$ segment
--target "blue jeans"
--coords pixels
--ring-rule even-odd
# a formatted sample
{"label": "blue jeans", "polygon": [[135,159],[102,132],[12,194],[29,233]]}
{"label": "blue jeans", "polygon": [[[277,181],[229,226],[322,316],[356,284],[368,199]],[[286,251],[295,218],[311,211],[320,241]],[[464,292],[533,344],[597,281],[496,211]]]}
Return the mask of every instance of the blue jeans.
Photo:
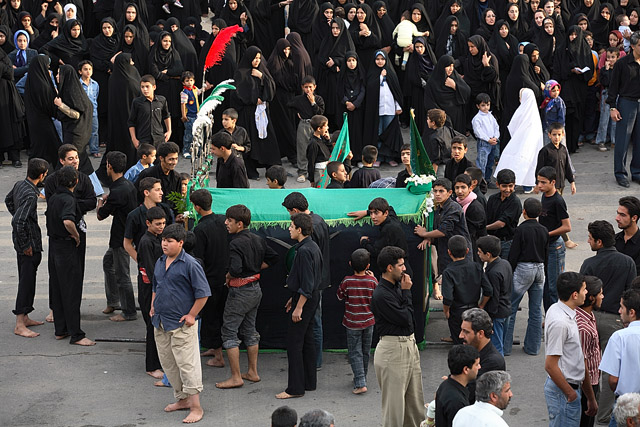
{"label": "blue jeans", "polygon": [[640,102],[630,100],[618,97],[618,109],[622,119],[616,125],[614,160],[614,173],[617,180],[627,177],[626,164],[629,143],[632,142],[633,146],[633,157],[631,161],[631,175],[633,179],[640,179]]}
{"label": "blue jeans", "polygon": [[596,144],[603,144],[608,140],[606,139],[613,140],[616,133],[616,122],[610,119],[610,107],[608,103],[606,103],[608,93],[608,89],[604,89],[602,93],[600,105],[600,116],[597,134],[596,139]]}
{"label": "blue jeans", "polygon": [[529,317],[523,347],[526,353],[532,355],[537,355],[540,349],[542,336],[542,312],[541,308],[545,276],[543,263],[518,263],[514,272],[512,296],[511,300],[512,304],[512,313],[509,319],[504,341],[504,354],[507,355],[511,354],[513,339],[513,335],[517,311],[525,292],[528,292],[529,308]]}
{"label": "blue jeans", "polygon": [[[379,115],[378,135],[381,135],[388,127],[395,117],[395,115],[384,115],[380,116]],[[387,162],[393,160],[392,158],[388,157],[378,154],[377,160],[381,162]],[[379,152],[382,146],[382,141],[378,140],[377,145]]]}
{"label": "blue jeans", "polygon": [[322,312],[322,291],[320,291],[320,295],[318,307],[315,313],[313,321],[313,334],[316,347],[316,368],[321,368],[323,360],[323,335]]}
{"label": "blue jeans", "polygon": [[90,153],[95,154],[99,152],[99,138],[98,134],[99,126],[99,120],[97,114],[94,114],[92,121],[92,131],[91,136],[89,142]]}
{"label": "blue jeans", "polygon": [[503,259],[508,259],[508,254],[509,256],[510,248],[512,243],[512,239],[507,241],[501,241],[501,252],[500,257]]}
{"label": "blue jeans", "polygon": [[500,147],[499,143],[492,145],[486,141],[481,139],[477,139],[477,152],[476,165],[482,172],[485,179],[490,181],[495,161],[495,159],[500,155]]}
{"label": "blue jeans", "polygon": [[505,326],[510,318],[508,317],[506,318],[497,318],[493,319],[493,333],[490,338],[492,342],[500,354],[504,355],[504,344]]}
{"label": "blue jeans", "polygon": [[544,287],[543,302],[545,313],[551,305],[558,301],[557,282],[557,278],[565,269],[565,260],[566,248],[562,237],[557,237],[555,241],[550,242],[548,250],[547,274],[546,274]]}
{"label": "blue jeans", "polygon": [[366,387],[366,379],[368,368],[373,332],[374,327],[372,326],[358,330],[346,328],[347,337],[348,356],[354,377],[354,388],[359,388]]}
{"label": "blue jeans", "polygon": [[581,390],[578,388],[576,392],[578,396],[574,401],[568,402],[565,393],[548,377],[544,387],[544,393],[549,415],[549,427],[577,427],[580,425],[581,413]]}
{"label": "blue jeans", "polygon": [[183,154],[191,153],[191,146],[193,139],[192,128],[193,130],[193,124],[196,118],[188,117],[186,122],[184,122],[183,147]]}

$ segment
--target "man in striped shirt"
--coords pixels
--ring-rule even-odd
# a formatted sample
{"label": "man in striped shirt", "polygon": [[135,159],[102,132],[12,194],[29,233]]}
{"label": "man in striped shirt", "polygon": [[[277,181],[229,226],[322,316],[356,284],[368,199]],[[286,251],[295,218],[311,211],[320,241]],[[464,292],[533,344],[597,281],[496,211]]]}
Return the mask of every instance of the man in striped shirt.
{"label": "man in striped shirt", "polygon": [[43,323],[29,318],[28,314],[34,310],[33,306],[35,293],[37,269],[42,259],[42,239],[37,217],[37,201],[40,193],[37,187],[44,182],[49,166],[46,160],[34,158],[28,162],[27,176],[25,180],[17,182],[5,198],[6,207],[13,217],[12,222],[13,231],[12,236],[15,249],[17,253],[18,274],[19,278],[15,308],[13,312],[16,316],[16,325],[14,331],[16,335],[31,338],[36,337],[40,334],[29,329],[30,326],[42,325]]}
{"label": "man in striped shirt", "polygon": [[[594,276],[584,276],[587,289],[587,294],[584,304],[576,309],[576,321],[578,328],[582,350],[585,361],[585,382],[589,381],[592,387],[594,396],[597,396],[599,391],[599,367],[601,356],[596,320],[593,311],[599,310],[604,296],[602,289],[603,285],[602,281],[598,278]],[[595,416],[591,415],[587,415],[588,407],[588,400],[585,392],[581,398],[582,413],[581,418],[581,425],[593,427],[595,421]]]}
{"label": "man in striped shirt", "polygon": [[367,391],[366,378],[372,338],[375,321],[371,308],[371,301],[374,290],[378,283],[376,279],[368,269],[370,265],[370,253],[365,249],[361,248],[352,252],[350,264],[354,271],[354,275],[345,277],[341,283],[337,292],[338,300],[345,300],[345,309],[343,321],[347,333],[348,355],[354,377],[354,394],[360,394]]}

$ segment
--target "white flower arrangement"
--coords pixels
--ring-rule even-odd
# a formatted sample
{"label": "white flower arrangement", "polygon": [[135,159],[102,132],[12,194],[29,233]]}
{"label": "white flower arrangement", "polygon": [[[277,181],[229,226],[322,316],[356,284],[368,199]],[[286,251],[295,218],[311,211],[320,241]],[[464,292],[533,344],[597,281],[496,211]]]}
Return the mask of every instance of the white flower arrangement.
{"label": "white flower arrangement", "polygon": [[436,177],[433,175],[415,175],[415,174],[405,180],[408,182],[412,182],[416,185],[425,185],[435,181]]}
{"label": "white flower arrangement", "polygon": [[430,194],[428,194],[425,201],[425,209],[424,213],[425,217],[429,217],[427,216],[432,212],[433,212],[434,207],[434,203],[433,199]]}

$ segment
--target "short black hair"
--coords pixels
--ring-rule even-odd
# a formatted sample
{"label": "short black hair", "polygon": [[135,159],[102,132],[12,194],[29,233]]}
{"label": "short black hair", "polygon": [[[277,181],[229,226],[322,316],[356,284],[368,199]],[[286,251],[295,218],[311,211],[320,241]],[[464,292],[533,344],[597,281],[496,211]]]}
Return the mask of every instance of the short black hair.
{"label": "short black hair", "polygon": [[480,93],[476,96],[475,103],[476,101],[476,105],[480,105],[482,103],[489,104],[491,103],[491,99],[489,95],[486,93]]}
{"label": "short black hair", "polygon": [[388,212],[389,208],[389,204],[387,200],[381,197],[379,197],[372,200],[369,205],[368,208],[369,211],[379,211],[383,213]]}
{"label": "short black hair", "polygon": [[319,128],[325,125],[326,124],[328,124],[328,120],[325,116],[321,115],[315,115],[310,119],[309,123],[311,127],[314,132]]}
{"label": "short black hair", "polygon": [[438,186],[444,187],[447,192],[452,191],[452,185],[451,181],[447,178],[439,178],[434,181],[433,180],[432,188],[434,188]]}
{"label": "short black hair", "polygon": [[602,291],[603,283],[601,279],[595,276],[585,275],[584,278],[585,284],[586,282],[587,294],[585,299],[585,303],[580,307],[584,308],[592,306],[593,302],[590,297],[596,298],[598,294]]}
{"label": "short black hair", "polygon": [[237,120],[238,118],[238,113],[236,109],[232,108],[226,108],[222,113],[223,116],[226,116],[234,120]]}
{"label": "short black hair", "polygon": [[526,210],[527,217],[533,219],[538,218],[542,210],[542,206],[541,201],[535,198],[527,198],[523,204],[523,208],[525,212]]}
{"label": "short black hair", "polygon": [[94,67],[92,61],[86,59],[81,61],[77,64],[77,71],[81,71],[84,65],[90,65],[93,69]]}
{"label": "short black hair", "polygon": [[164,228],[162,235],[162,239],[173,239],[179,241],[185,242],[187,235],[187,233],[182,224],[173,223],[169,225]]}
{"label": "short black hair", "polygon": [[60,160],[64,160],[69,152],[74,151],[79,154],[78,150],[76,146],[72,144],[62,144],[58,149],[58,157]]}
{"label": "short black hair", "polygon": [[604,248],[615,246],[615,233],[612,225],[608,221],[602,220],[597,220],[588,224],[588,231],[594,241],[601,240]]}
{"label": "short black hair", "polygon": [[451,140],[450,146],[451,145],[452,146],[454,144],[462,144],[466,149],[468,146],[466,137],[463,135],[455,135]]}
{"label": "short black hair", "polygon": [[381,272],[386,272],[388,266],[390,265],[395,266],[398,262],[399,259],[403,259],[406,255],[404,250],[398,247],[394,246],[385,246],[380,252],[377,259],[377,263],[379,268]]}
{"label": "short black hair", "polygon": [[156,85],[156,81],[154,77],[153,76],[149,74],[146,74],[141,77],[141,83],[149,83],[154,86]]}
{"label": "short black hair", "polygon": [[556,181],[557,179],[557,175],[556,170],[554,167],[550,166],[544,166],[538,171],[536,175],[545,178],[551,182]]}
{"label": "short black hair", "polygon": [[[636,216],[640,219],[640,200],[633,196],[625,196],[620,198],[618,204],[621,206],[626,208],[628,212],[630,217]],[[636,218],[636,224],[638,221]]]}
{"label": "short black hair", "polygon": [[220,148],[224,148],[230,150],[233,144],[233,140],[231,136],[226,132],[218,132],[211,137],[211,145]]}
{"label": "short black hair", "polygon": [[579,292],[585,279],[583,275],[579,273],[575,272],[563,272],[558,276],[556,285],[557,287],[558,296],[561,301],[568,301],[571,297],[574,292]]}
{"label": "short black hair", "polygon": [[316,82],[315,78],[311,75],[306,75],[302,80],[301,85],[303,86],[306,84],[312,84],[315,86],[316,86]]}
{"label": "short black hair", "polygon": [[469,187],[472,185],[472,180],[471,176],[463,173],[455,177],[455,180],[454,185],[458,183],[463,183]]}
{"label": "short black hair", "polygon": [[193,204],[198,206],[204,210],[208,212],[211,208],[212,202],[212,198],[211,194],[208,190],[204,189],[199,189],[192,192],[189,197],[190,200]]}
{"label": "short black hair", "polygon": [[370,255],[369,251],[363,248],[359,248],[354,251],[351,255],[350,262],[351,262],[351,266],[355,272],[361,272],[365,270],[370,263]]}
{"label": "short black hair", "polygon": [[550,124],[548,131],[549,135],[553,130],[563,130],[564,132],[564,126],[563,124],[558,122],[555,122]]}
{"label": "short black hair", "polygon": [[451,375],[457,375],[462,374],[465,367],[471,369],[475,363],[475,362],[480,356],[478,350],[470,345],[454,345],[449,351],[447,361]]}
{"label": "short black hair", "polygon": [[194,78],[195,79],[194,73],[190,71],[186,70],[188,71],[184,71],[181,76],[181,82],[183,82],[188,79],[190,78]]}
{"label": "short black hair", "polygon": [[160,159],[160,157],[165,158],[167,155],[180,152],[179,146],[176,143],[168,141],[170,142],[164,142],[160,144],[159,145],[157,149],[157,155]]}
{"label": "short black hair", "polygon": [[155,206],[147,210],[146,215],[146,221],[152,222],[155,220],[162,219],[166,219],[166,215],[164,211],[161,207],[157,206]]}
{"label": "short black hair", "polygon": [[244,227],[246,228],[250,225],[251,219],[251,212],[246,206],[241,204],[237,204],[229,207],[226,211],[225,215],[227,219],[232,219],[238,222],[242,222]]}
{"label": "short black hair", "polygon": [[283,166],[279,165],[272,165],[266,170],[265,177],[273,182],[277,182],[279,186],[284,186],[287,180],[287,174],[286,170]]}
{"label": "short black hair", "polygon": [[137,155],[140,160],[144,154],[145,157],[146,156],[150,156],[156,149],[154,145],[147,143],[141,143],[138,148],[137,151]]}
{"label": "short black hair", "polygon": [[411,145],[406,143],[401,146],[400,152],[405,151],[411,151]]}
{"label": "short black hair", "polygon": [[622,293],[622,303],[627,310],[627,314],[631,309],[635,310],[636,316],[636,320],[640,320],[640,291],[636,289],[628,289]]}
{"label": "short black hair", "polygon": [[338,172],[339,169],[342,164],[343,166],[342,162],[338,161],[332,161],[327,164],[327,175],[329,175],[329,177],[333,179],[333,174]]}
{"label": "short black hair", "polygon": [[467,174],[471,177],[472,181],[474,180],[478,182],[478,184],[482,181],[483,177],[483,174],[481,169],[477,167],[469,167],[465,169],[465,174]]}
{"label": "short black hair", "polygon": [[139,181],[138,185],[140,193],[144,196],[144,191],[149,191],[153,188],[155,184],[160,183],[161,183],[161,180],[157,178],[153,177],[145,177]]}
{"label": "short black hair", "polygon": [[308,210],[309,206],[308,202],[306,198],[302,193],[298,192],[290,192],[284,199],[282,205],[284,207],[289,211],[295,209],[299,210],[301,212]]}
{"label": "short black hair", "polygon": [[462,235],[456,235],[449,238],[448,243],[448,249],[453,257],[458,258],[462,258],[466,255],[468,248],[468,242]]}
{"label": "short black hair", "polygon": [[297,412],[293,409],[287,406],[281,406],[273,411],[271,418],[271,427],[295,427],[297,423]]}
{"label": "short black hair", "polygon": [[49,165],[47,161],[43,159],[39,158],[32,158],[28,160],[27,173],[27,177],[34,180],[44,173],[48,171]]}
{"label": "short black hair", "polygon": [[58,185],[63,187],[69,189],[73,187],[77,184],[78,178],[78,171],[72,166],[65,166],[58,170],[56,174],[58,182]]}
{"label": "short black hair", "polygon": [[376,161],[378,154],[378,150],[375,146],[371,145],[366,145],[362,150],[362,160],[366,163],[373,163]]}
{"label": "short black hair", "polygon": [[513,170],[509,169],[502,169],[497,173],[496,178],[497,182],[499,185],[504,184],[511,184],[511,183],[515,184],[516,180],[515,172]]}
{"label": "short black hair", "polygon": [[106,154],[106,161],[112,168],[115,173],[123,173],[126,171],[127,163],[127,155],[119,151],[111,151]]}
{"label": "short black hair", "polygon": [[477,243],[478,248],[484,253],[489,253],[493,257],[500,256],[501,252],[501,243],[499,238],[492,235],[482,236],[482,237],[478,238]]}
{"label": "short black hair", "polygon": [[486,338],[492,337],[493,331],[493,324],[492,320],[490,316],[485,310],[478,308],[471,308],[463,312],[461,317],[462,321],[466,321],[471,324],[471,328],[476,334],[480,331],[483,331]]}
{"label": "short black hair", "polygon": [[291,216],[291,220],[294,226],[301,229],[301,233],[305,236],[310,236],[313,231],[313,224],[312,219],[310,215],[305,213],[297,213]]}

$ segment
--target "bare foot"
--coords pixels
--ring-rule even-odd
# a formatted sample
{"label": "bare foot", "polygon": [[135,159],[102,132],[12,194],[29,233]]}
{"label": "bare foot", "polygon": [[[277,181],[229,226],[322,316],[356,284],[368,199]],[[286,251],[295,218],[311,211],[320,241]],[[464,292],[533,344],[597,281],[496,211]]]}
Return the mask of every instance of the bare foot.
{"label": "bare foot", "polygon": [[366,386],[364,387],[362,387],[353,389],[353,394],[362,394],[367,392],[368,390]]}
{"label": "bare foot", "polygon": [[210,359],[206,362],[206,366],[222,368],[226,366],[225,365],[224,359],[220,360],[214,357]]}
{"label": "bare foot", "polygon": [[222,382],[216,383],[216,387],[220,389],[229,389],[242,387],[244,384],[243,380],[238,381],[233,379],[233,377]]}
{"label": "bare foot", "polygon": [[569,239],[566,243],[565,241],[565,245],[567,249],[573,249],[579,246],[578,245],[578,244],[570,240]]}
{"label": "bare foot", "polygon": [[261,379],[260,378],[258,375],[254,375],[247,372],[248,373],[244,373],[241,375],[244,380],[247,380],[255,383],[260,382]]}
{"label": "bare foot", "polygon": [[154,378],[158,379],[162,379],[164,375],[163,371],[159,370],[151,371],[147,371],[146,373]]}
{"label": "bare foot", "polygon": [[303,397],[305,395],[291,395],[286,392],[282,392],[274,396],[278,399],[286,399]]}
{"label": "bare foot", "polygon": [[199,407],[192,407],[190,412],[188,416],[181,421],[184,423],[195,423],[199,421],[203,418],[204,413],[202,408],[198,406]]}
{"label": "bare foot", "polygon": [[216,349],[209,349],[201,353],[201,355],[202,357],[215,356]]}
{"label": "bare foot", "polygon": [[183,400],[178,400],[177,402],[167,405],[164,409],[165,412],[171,412],[179,410],[186,410],[190,409],[188,399],[181,399]]}
{"label": "bare foot", "polygon": [[121,314],[117,314],[109,318],[110,321],[119,322],[123,322],[127,320]]}
{"label": "bare foot", "polygon": [[33,338],[39,336],[40,334],[36,332],[32,331],[25,326],[16,326],[14,330],[14,334],[20,336],[29,338]]}
{"label": "bare foot", "polygon": [[53,313],[51,310],[47,316],[46,315],[45,321],[49,323],[53,323],[54,321]]}
{"label": "bare foot", "polygon": [[154,386],[159,387],[169,387],[169,386],[164,384],[162,380],[159,380],[154,382]]}
{"label": "bare foot", "polygon": [[85,337],[85,338],[82,339],[71,344],[82,346],[93,346],[97,344],[93,341]]}
{"label": "bare foot", "polygon": [[61,340],[66,338],[69,337],[69,334],[65,334],[58,336],[59,335],[55,335],[55,339],[57,340]]}
{"label": "bare foot", "polygon": [[453,341],[454,340],[450,337],[445,337],[441,338],[442,343],[443,342],[452,343]]}
{"label": "bare foot", "polygon": [[110,314],[114,312],[115,310],[115,308],[111,306],[107,306],[102,312],[104,314]]}
{"label": "bare foot", "polygon": [[45,322],[37,321],[36,321],[32,319],[27,316],[25,316],[25,326],[29,327],[43,325],[44,323]]}

